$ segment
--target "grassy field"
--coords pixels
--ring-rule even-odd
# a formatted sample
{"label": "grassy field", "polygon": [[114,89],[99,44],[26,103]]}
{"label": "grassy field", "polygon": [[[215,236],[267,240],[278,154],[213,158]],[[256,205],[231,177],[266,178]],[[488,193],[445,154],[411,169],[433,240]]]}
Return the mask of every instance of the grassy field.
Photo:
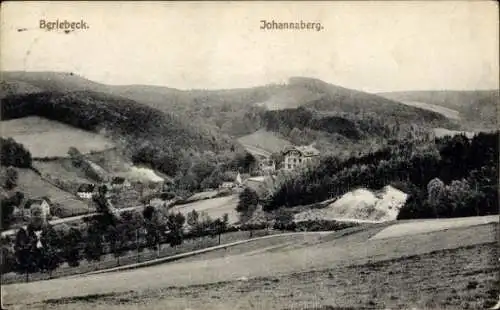
{"label": "grassy field", "polygon": [[18,189],[28,197],[34,198],[46,196],[54,203],[60,204],[64,217],[77,215],[87,213],[89,209],[88,203],[79,199],[75,196],[67,192],[62,190],[43,179],[33,171],[29,169],[17,169],[19,173]]}
{"label": "grassy field", "polygon": [[18,142],[24,145],[31,153],[34,158],[55,157],[66,157],[69,147],[73,146],[78,148],[79,152],[86,153],[93,151],[100,151],[114,147],[114,145],[111,141],[100,135],[75,128],[64,124],[39,117],[26,117],[22,118],[16,119],[1,122],[1,133],[3,137],[11,137]]}
{"label": "grassy field", "polygon": [[433,104],[423,102],[413,101],[401,101],[401,103],[411,106],[417,107],[423,109],[439,113],[443,115],[448,118],[455,120],[460,120],[460,115],[459,111],[441,106]]}
{"label": "grassy field", "polygon": [[213,219],[222,217],[226,212],[229,217],[229,223],[233,224],[239,221],[238,215],[235,208],[239,200],[238,195],[233,195],[229,196],[210,199],[202,200],[191,203],[175,206],[171,210],[175,212],[180,212],[185,215],[195,209],[198,212],[204,212]]}
{"label": "grassy field", "polygon": [[[138,293],[133,292],[60,300],[50,300],[43,305],[39,305],[39,309],[105,309],[170,309],[174,310],[195,309],[296,309],[323,310],[344,308],[393,309],[409,309],[413,307],[420,309],[479,309],[493,306],[497,300],[499,282],[495,275],[500,269],[497,262],[492,259],[497,253],[493,243],[449,250],[438,251],[418,256],[353,266],[298,273],[282,276],[272,276],[240,281],[221,282],[197,286],[165,288]],[[432,272],[437,265],[442,266],[440,273]]]}
{"label": "grassy field", "polygon": [[[71,159],[67,158],[62,158],[49,161],[44,161],[34,160],[32,166],[42,173],[42,175],[49,175],[52,177],[65,181],[69,181],[73,183],[93,183],[93,181],[87,178],[84,172],[79,169],[74,167],[71,162]],[[77,189],[75,187],[75,192]]]}
{"label": "grassy field", "polygon": [[277,137],[274,133],[264,130],[259,130],[251,134],[241,137],[237,140],[251,153],[259,153],[259,149],[263,155],[268,155],[269,157],[270,153],[282,151],[286,146],[290,146],[292,144],[288,141]]}
{"label": "grassy field", "polygon": [[[162,245],[160,251],[145,249],[141,252],[133,251],[129,252],[118,258],[111,254],[107,254],[102,256],[100,261],[96,262],[81,261],[80,266],[76,267],[70,267],[66,264],[64,264],[54,271],[50,276],[46,273],[38,273],[30,274],[29,281],[36,281],[52,279],[68,276],[81,274],[139,263],[161,258],[212,247],[219,245],[218,235],[214,237],[204,237],[184,240],[182,245],[175,247],[171,247],[167,244]],[[248,231],[237,231],[222,234],[220,240],[221,245],[239,241],[249,239],[250,235]],[[25,275],[13,273],[3,274],[1,280],[2,284],[22,283],[26,281]],[[277,231],[259,230],[252,232],[252,237],[254,238],[280,233]]]}
{"label": "grassy field", "polygon": [[486,223],[498,222],[498,215],[493,216],[473,217],[458,218],[421,220],[422,221],[412,221],[393,225],[383,230],[371,238],[373,239],[385,239],[416,234],[428,233],[450,229],[475,225],[488,224]]}
{"label": "grassy field", "polygon": [[327,234],[308,233],[289,239],[276,240],[256,246],[251,243],[228,248],[232,253],[227,254],[221,251],[214,257],[206,257],[200,260],[180,260],[175,262],[127,271],[3,286],[4,305],[9,309],[15,304],[22,308],[91,309],[236,309],[255,309],[312,308],[319,306],[341,306],[382,308],[387,307],[406,308],[414,306],[418,308],[467,307],[473,308],[492,302],[498,292],[495,272],[499,271],[496,246],[498,231],[498,223],[452,228],[435,232],[394,236],[389,239],[370,239],[385,227],[379,224],[363,228],[350,229],[350,234],[341,231]]}

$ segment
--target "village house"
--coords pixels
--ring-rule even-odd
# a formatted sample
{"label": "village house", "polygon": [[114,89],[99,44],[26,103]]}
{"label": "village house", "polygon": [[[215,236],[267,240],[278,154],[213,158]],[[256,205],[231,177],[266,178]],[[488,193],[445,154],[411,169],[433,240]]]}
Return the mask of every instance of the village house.
{"label": "village house", "polygon": [[124,178],[122,177],[116,176],[115,178],[114,176],[110,184],[112,189],[122,189],[129,188],[132,186],[130,182]]}
{"label": "village house", "polygon": [[24,202],[23,211],[24,216],[33,217],[37,217],[45,221],[47,220],[51,213],[50,210],[50,200],[45,197],[39,197],[41,198],[28,199]]}
{"label": "village house", "polygon": [[310,163],[311,163],[319,158],[320,152],[312,146],[292,146],[286,148],[283,152],[284,157],[284,161],[283,170],[291,170],[295,169],[299,167],[303,167]]}
{"label": "village house", "polygon": [[223,182],[219,187],[219,189],[232,189],[236,188],[241,187],[242,183],[242,179],[240,173],[238,173],[233,182]]}
{"label": "village house", "polygon": [[95,188],[96,187],[95,184],[81,184],[78,189],[77,192],[77,196],[82,199],[91,199],[93,196]]}

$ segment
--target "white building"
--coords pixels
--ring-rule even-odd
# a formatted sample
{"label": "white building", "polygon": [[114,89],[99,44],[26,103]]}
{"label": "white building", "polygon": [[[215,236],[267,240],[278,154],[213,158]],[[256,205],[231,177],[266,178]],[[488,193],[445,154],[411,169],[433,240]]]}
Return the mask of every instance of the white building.
{"label": "white building", "polygon": [[283,153],[284,157],[284,161],[283,168],[285,170],[291,170],[295,169],[299,167],[303,167],[312,162],[319,159],[320,152],[312,146],[292,146],[285,149]]}

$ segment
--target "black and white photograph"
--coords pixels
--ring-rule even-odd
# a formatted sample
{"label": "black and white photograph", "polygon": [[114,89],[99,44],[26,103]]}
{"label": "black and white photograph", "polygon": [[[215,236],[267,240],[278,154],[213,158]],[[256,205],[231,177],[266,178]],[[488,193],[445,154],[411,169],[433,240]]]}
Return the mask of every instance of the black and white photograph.
{"label": "black and white photograph", "polygon": [[499,145],[498,110],[500,94],[498,1],[463,1],[2,1],[0,12],[0,226],[1,310],[251,310],[420,309],[500,309]]}

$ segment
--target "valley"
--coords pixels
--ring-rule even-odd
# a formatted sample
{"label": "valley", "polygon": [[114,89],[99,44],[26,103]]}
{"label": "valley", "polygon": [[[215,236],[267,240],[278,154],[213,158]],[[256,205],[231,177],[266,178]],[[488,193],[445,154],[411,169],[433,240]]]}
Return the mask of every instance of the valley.
{"label": "valley", "polygon": [[[114,86],[97,83],[71,73],[49,72],[9,72],[2,75],[2,160],[9,164],[2,168],[2,208],[12,215],[2,218],[2,253],[11,282],[2,291],[5,306],[11,307],[68,309],[77,308],[262,309],[361,307],[472,307],[490,305],[498,295],[491,271],[498,271],[494,245],[498,232],[496,166],[498,151],[497,131],[487,130],[493,96],[485,96],[473,102],[479,106],[473,117],[463,114],[470,110],[448,98],[436,101],[421,94],[371,94],[304,77],[292,77],[286,83],[231,90],[180,90],[166,87],[142,85]],[[35,237],[29,234],[38,219],[32,201],[43,199],[49,206]],[[19,250],[40,257],[36,267],[22,262]],[[21,247],[23,230],[38,241],[36,248]],[[432,272],[436,262],[450,265],[441,275]],[[448,288],[438,283],[443,277],[451,278]],[[32,274],[34,281],[22,283],[22,277]],[[49,256],[58,257],[53,265],[46,265]],[[55,243],[49,252],[48,241]]]}

